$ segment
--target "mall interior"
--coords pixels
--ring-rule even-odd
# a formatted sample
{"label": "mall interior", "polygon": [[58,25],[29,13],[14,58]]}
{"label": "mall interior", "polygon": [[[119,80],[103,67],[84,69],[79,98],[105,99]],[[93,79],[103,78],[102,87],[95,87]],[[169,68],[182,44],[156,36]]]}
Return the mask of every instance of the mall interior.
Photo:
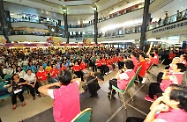
{"label": "mall interior", "polygon": [[[75,71],[67,62],[76,61],[76,59],[85,59],[86,73],[82,71],[84,76],[84,82],[79,83],[80,111],[84,112],[87,108],[91,108],[91,113],[89,113],[88,121],[95,122],[125,122],[130,117],[136,117],[144,119],[150,115],[150,107],[153,101],[144,99],[150,91],[150,84],[158,81],[158,76],[165,68],[176,56],[180,57],[179,52],[187,59],[186,53],[187,33],[187,0],[0,0],[0,71],[0,122],[66,122],[71,121],[57,121],[54,117],[53,106],[55,101],[50,97],[43,94],[33,97],[30,88],[22,92],[26,105],[20,102],[19,97],[17,97],[17,105],[13,104],[13,92],[4,86],[13,80],[19,66],[26,76],[28,71],[31,67],[32,74],[36,74],[36,82],[39,82],[38,74],[41,64],[46,71],[46,66],[50,65],[55,66],[59,64],[62,69],[64,65],[75,77],[79,77],[79,74],[74,75]],[[147,80],[144,83],[139,81],[139,74],[135,74],[136,79],[130,89],[119,90],[115,96],[110,99],[112,95],[109,89],[110,80],[115,78],[121,68],[119,62],[125,63],[130,57],[133,50],[142,56],[142,51],[146,54],[152,54],[156,49],[160,60],[158,65],[152,65],[145,70],[145,74],[142,78]],[[100,56],[109,60],[114,60],[107,68],[111,70],[103,74],[104,80],[98,80],[100,87],[96,96],[91,97],[89,92],[84,89],[86,78],[92,71],[92,67],[87,57],[91,59],[96,56],[94,67],[100,58]],[[83,115],[79,122],[87,122]],[[49,70],[48,81],[52,77]],[[168,120],[162,121],[157,122],[174,122]],[[153,121],[145,120],[145,122],[156,122],[157,120]],[[97,72],[101,71],[103,69],[96,69]],[[33,71],[33,63],[35,66],[35,71]],[[144,122],[142,121],[130,121],[133,122]],[[25,76],[21,77],[26,81]],[[119,58],[115,61],[115,56]],[[4,76],[10,76],[8,79]],[[179,122],[187,122],[182,120]],[[123,95],[125,100],[123,102]]]}

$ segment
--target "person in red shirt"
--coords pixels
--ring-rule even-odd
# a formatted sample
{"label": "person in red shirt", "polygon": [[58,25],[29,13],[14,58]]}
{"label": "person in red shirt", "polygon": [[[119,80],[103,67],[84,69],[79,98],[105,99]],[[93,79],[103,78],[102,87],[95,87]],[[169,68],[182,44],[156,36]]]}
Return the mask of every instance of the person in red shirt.
{"label": "person in red shirt", "polygon": [[101,60],[102,66],[103,71],[102,69],[103,72],[102,73],[103,75],[107,74],[108,71],[109,73],[109,69],[106,65],[106,61],[104,57],[103,56]]}
{"label": "person in red shirt", "polygon": [[42,86],[45,85],[49,84],[48,83],[48,72],[43,69],[45,68],[41,65],[40,64],[39,70],[36,74],[37,78]]}
{"label": "person in red shirt", "polygon": [[149,54],[149,58],[147,60],[147,68],[145,69],[149,69],[149,68],[154,62],[154,54]]}
{"label": "person in red shirt", "polygon": [[86,69],[88,65],[82,60],[80,64],[81,69],[84,70]]}
{"label": "person in red shirt", "polygon": [[142,66],[142,67],[138,75],[138,78],[141,83],[143,80],[144,75],[145,77],[147,65],[145,58],[145,54],[144,53],[140,53],[139,56],[139,62],[138,67]]}
{"label": "person in red shirt", "polygon": [[67,70],[67,67],[63,64],[65,63],[62,63],[60,69],[61,70]]}
{"label": "person in red shirt", "polygon": [[51,80],[53,83],[58,81],[58,79],[57,75],[59,71],[55,64],[54,65],[53,63],[52,68],[50,71]]}
{"label": "person in red shirt", "polygon": [[85,82],[84,81],[82,70],[79,64],[78,63],[77,59],[74,63],[74,66],[72,68],[74,72],[75,75],[79,78],[81,78],[81,81]]}
{"label": "person in red shirt", "polygon": [[84,74],[88,73],[87,69],[86,69],[88,65],[83,61],[85,60],[82,60],[80,64],[81,69]]}
{"label": "person in red shirt", "polygon": [[154,66],[157,66],[159,64],[159,60],[158,51],[156,50],[153,51],[154,57],[154,63],[153,61]]}
{"label": "person in red shirt", "polygon": [[104,74],[104,69],[102,65],[102,57],[100,57],[100,58],[96,60],[96,64],[94,65],[96,65],[98,69],[100,69],[101,74],[104,76],[105,72]]}
{"label": "person in red shirt", "polygon": [[112,67],[110,59],[108,57],[105,59],[107,67],[109,68],[110,72],[113,71],[113,67]]}

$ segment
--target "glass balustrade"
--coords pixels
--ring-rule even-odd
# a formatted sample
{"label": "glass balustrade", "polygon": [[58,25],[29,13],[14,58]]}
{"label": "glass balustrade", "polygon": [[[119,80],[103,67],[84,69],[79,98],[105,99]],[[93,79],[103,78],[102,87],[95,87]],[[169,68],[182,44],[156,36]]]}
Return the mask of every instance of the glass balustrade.
{"label": "glass balustrade", "polygon": [[177,13],[177,14],[167,17],[166,17],[163,19],[157,20],[159,21],[151,22],[149,25],[148,30],[150,30],[164,26],[170,24],[181,21],[187,19],[187,9],[185,10]]}

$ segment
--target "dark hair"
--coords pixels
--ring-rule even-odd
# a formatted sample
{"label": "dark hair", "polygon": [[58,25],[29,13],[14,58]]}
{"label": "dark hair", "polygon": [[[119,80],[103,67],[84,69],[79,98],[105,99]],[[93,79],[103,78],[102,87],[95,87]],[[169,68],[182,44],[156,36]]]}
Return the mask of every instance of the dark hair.
{"label": "dark hair", "polygon": [[58,74],[59,81],[64,85],[68,85],[70,82],[72,78],[72,76],[70,72],[66,70],[61,70]]}
{"label": "dark hair", "polygon": [[127,69],[134,69],[134,65],[132,61],[131,60],[127,60],[124,62],[124,66],[125,65]]}
{"label": "dark hair", "polygon": [[184,64],[182,63],[176,63],[177,67],[178,70],[179,68],[181,73],[182,72],[186,71],[186,68]]}
{"label": "dark hair", "polygon": [[146,58],[145,54],[143,53],[138,54],[140,55],[144,58]]}
{"label": "dark hair", "polygon": [[152,57],[154,57],[154,54],[152,53],[149,55]]}
{"label": "dark hair", "polygon": [[169,86],[172,88],[170,95],[170,100],[174,100],[179,102],[178,108],[179,107],[181,109],[185,109],[183,110],[187,112],[187,86],[177,85],[178,84],[173,84]]}
{"label": "dark hair", "polygon": [[136,52],[134,51],[130,54],[136,57]]}
{"label": "dark hair", "polygon": [[26,72],[26,73],[30,70],[32,73],[32,70],[30,69],[29,68]]}
{"label": "dark hair", "polygon": [[18,72],[18,68],[20,68],[21,70],[19,71],[22,71],[22,69],[20,66],[18,66],[17,65],[16,72]]}
{"label": "dark hair", "polygon": [[156,50],[153,51],[157,54],[158,54],[158,51]]}

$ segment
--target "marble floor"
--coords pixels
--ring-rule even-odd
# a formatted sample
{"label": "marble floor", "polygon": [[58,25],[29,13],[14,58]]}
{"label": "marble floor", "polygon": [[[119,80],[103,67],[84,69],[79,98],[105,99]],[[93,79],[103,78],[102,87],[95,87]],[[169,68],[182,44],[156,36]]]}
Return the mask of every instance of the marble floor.
{"label": "marble floor", "polygon": [[[148,87],[150,82],[154,82],[158,73],[158,71],[162,69],[162,68],[156,69],[158,68],[154,68],[151,70],[151,74],[146,74],[147,79],[146,83],[142,84],[137,84],[135,89],[134,87],[133,92],[133,97],[134,101],[131,101],[129,95],[125,95],[125,99],[127,103],[127,107],[125,110],[123,104],[119,96],[117,95],[114,97],[117,99],[112,99],[110,100],[107,95],[108,91],[108,81],[115,76],[116,72],[116,71],[113,72],[106,76],[105,77],[105,81],[100,83],[101,88],[98,92],[98,97],[95,97],[91,98],[86,94],[80,94],[81,102],[81,110],[83,110],[87,108],[92,108],[92,116],[91,121],[94,122],[125,122],[126,118],[134,116],[138,117],[145,118],[145,117],[149,111],[149,106],[150,108],[151,103],[144,100],[144,96],[146,95],[148,91]],[[48,97],[35,98],[37,99],[32,101],[32,97],[25,93],[24,96],[25,96],[25,100],[27,105],[23,108],[18,100],[18,106],[16,110],[12,110],[12,107],[10,98],[6,99],[7,100],[0,101],[0,116],[2,120],[2,122],[18,122],[23,120],[25,122],[54,122],[53,117],[52,110],[53,100]],[[80,85],[80,92],[82,92],[83,91]]]}

